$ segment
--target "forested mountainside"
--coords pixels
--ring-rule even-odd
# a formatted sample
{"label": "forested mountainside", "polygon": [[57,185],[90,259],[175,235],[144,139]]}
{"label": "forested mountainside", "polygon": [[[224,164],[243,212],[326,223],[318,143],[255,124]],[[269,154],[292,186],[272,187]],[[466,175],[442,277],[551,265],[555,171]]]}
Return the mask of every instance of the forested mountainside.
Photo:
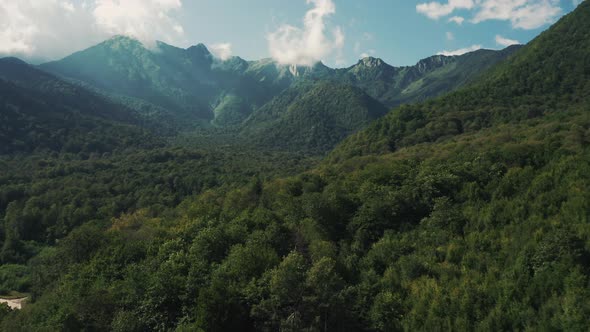
{"label": "forested mountainside", "polygon": [[[171,111],[179,124],[192,124],[187,127],[203,126],[209,123],[219,127],[234,126],[244,123],[253,112],[261,108],[288,88],[296,88],[301,81],[321,82],[326,80],[356,86],[388,107],[396,106],[403,102],[413,102],[454,90],[472,80],[491,66],[511,55],[519,47],[510,47],[502,51],[479,51],[468,55],[448,57],[436,56],[422,60],[414,66],[395,68],[378,59],[368,58],[361,60],[357,65],[344,69],[333,69],[319,63],[312,67],[282,66],[269,59],[257,61],[246,61],[236,56],[224,61],[217,59],[201,44],[185,49],[178,48],[159,42],[152,51],[138,41],[127,37],[118,36],[100,44],[57,61],[40,65],[41,69],[96,88],[109,93],[138,99]],[[286,112],[284,108],[276,112]]]}
{"label": "forested mountainside", "polygon": [[0,154],[29,153],[35,150],[44,151],[80,153],[102,153],[134,147],[154,147],[163,143],[154,134],[165,135],[171,133],[173,129],[165,125],[159,125],[146,119],[135,111],[74,85],[68,83],[14,58],[0,59],[0,150]]}
{"label": "forested mountainside", "polygon": [[[5,330],[93,330],[142,331],[146,330],[243,331],[551,330],[586,331],[590,314],[590,138],[589,98],[590,70],[590,3],[584,0],[577,9],[468,87],[431,101],[398,107],[339,145],[324,162],[298,175],[265,179],[250,178],[247,184],[224,185],[186,198],[175,208],[154,205],[107,220],[89,220],[52,246],[32,246],[29,240],[11,241],[34,253],[26,264],[0,266],[0,287],[31,292],[31,303],[19,311],[0,310],[0,325]],[[31,217],[6,212],[3,233],[14,235]],[[285,91],[284,102],[305,105],[308,100]],[[178,155],[157,155],[155,160],[168,162],[163,169],[177,164]],[[264,124],[270,111],[256,115]],[[297,164],[277,158],[275,165]],[[284,118],[288,113],[278,112],[269,119]],[[326,85],[321,89],[346,89],[339,86]]]}
{"label": "forested mountainside", "polygon": [[360,60],[357,65],[349,68],[336,70],[334,77],[341,82],[346,82],[362,89],[370,95],[389,107],[394,107],[404,103],[411,103],[425,100],[457,89],[475,80],[493,66],[507,58],[519,49],[522,45],[514,45],[500,51],[480,50],[459,56],[450,56],[436,55],[419,61],[415,66],[401,67],[394,67],[387,64],[380,59],[370,57]]}
{"label": "forested mountainside", "polygon": [[214,188],[228,188],[278,176],[293,174],[309,168],[317,158],[295,153],[269,152],[242,145],[238,148],[225,147],[219,136],[208,134],[207,140],[216,144],[197,143],[179,144],[181,128],[168,116],[171,111],[134,98],[107,94],[90,86],[64,80],[14,58],[0,58],[0,296],[15,292],[31,291],[30,274],[26,265],[43,250],[55,245],[74,229],[87,223],[109,224],[112,219],[128,212],[146,209],[153,216],[164,214],[185,199]]}
{"label": "forested mountainside", "polygon": [[296,151],[300,150],[320,153],[331,149],[349,135],[365,127],[372,121],[381,117],[387,113],[386,107],[359,89],[352,86],[327,81],[320,83],[302,83],[288,89],[251,115],[242,127],[242,135],[248,138],[252,145]]}
{"label": "forested mountainside", "polygon": [[[520,47],[514,46],[501,51],[482,50],[461,56],[435,56],[422,60],[414,66],[395,68],[376,58],[364,58],[357,65],[343,69],[332,69],[320,63],[312,67],[282,66],[269,59],[248,62],[236,56],[224,61],[215,58],[202,44],[184,50],[162,43],[157,43],[157,50],[150,50],[136,40],[119,36],[59,61],[43,64],[39,68],[65,78],[76,84],[100,94],[111,100],[134,110],[145,118],[185,132],[201,128],[231,128],[234,143],[244,141],[268,149],[322,154],[328,151],[344,138],[362,128],[377,116],[385,115],[384,108],[426,99],[459,88],[475,79],[493,65],[513,54]],[[310,103],[305,101],[306,96],[320,97]],[[369,96],[379,101],[369,101]]]}
{"label": "forested mountainside", "polygon": [[337,159],[340,155],[349,156],[392,151],[405,146],[428,142],[433,142],[453,136],[507,123],[516,123],[546,116],[566,116],[568,109],[581,108],[588,104],[589,73],[587,55],[588,51],[587,38],[590,33],[580,21],[584,20],[582,13],[563,19],[551,29],[543,33],[523,49],[514,57],[499,65],[474,85],[430,102],[403,106],[390,113],[383,119],[372,124],[370,128],[344,142],[332,156]]}

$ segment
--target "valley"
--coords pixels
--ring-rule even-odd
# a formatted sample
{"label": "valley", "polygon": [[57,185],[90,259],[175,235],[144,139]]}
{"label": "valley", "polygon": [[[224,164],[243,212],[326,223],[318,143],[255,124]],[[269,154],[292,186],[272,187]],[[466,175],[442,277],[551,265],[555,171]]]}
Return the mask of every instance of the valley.
{"label": "valley", "polygon": [[221,60],[201,44],[184,49],[159,42],[152,49],[134,38],[117,36],[57,61],[33,65],[13,57],[0,59],[0,303],[10,293],[28,294],[24,307],[11,310],[20,303],[0,304],[0,331],[275,331],[586,330],[590,310],[590,135],[590,4],[586,1],[526,45],[513,45],[501,50],[478,50],[455,56],[433,55],[412,66],[394,67],[375,57],[364,57],[351,67],[333,69],[319,62],[312,66],[282,65],[271,59],[250,61],[234,56]]}

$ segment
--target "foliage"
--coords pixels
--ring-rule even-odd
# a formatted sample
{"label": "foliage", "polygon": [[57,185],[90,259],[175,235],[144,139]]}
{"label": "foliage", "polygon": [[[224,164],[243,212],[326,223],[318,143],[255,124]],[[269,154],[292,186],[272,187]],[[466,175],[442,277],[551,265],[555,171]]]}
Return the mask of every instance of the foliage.
{"label": "foliage", "polygon": [[[65,262],[52,283],[38,285],[39,300],[6,324],[22,324],[31,328],[61,329],[73,319],[80,326],[130,326],[161,331],[183,325],[210,331],[223,330],[323,330],[325,326],[335,330],[526,329],[575,329],[584,326],[587,308],[576,300],[588,292],[589,229],[590,155],[587,144],[577,146],[575,152],[563,137],[570,135],[573,127],[564,125],[539,144],[535,137],[548,126],[560,126],[561,122],[540,121],[535,125],[529,122],[496,129],[497,135],[518,131],[522,136],[500,144],[490,131],[467,135],[454,142],[440,143],[376,157],[355,158],[294,177],[253,184],[226,192],[215,191],[185,201],[174,214],[154,218],[144,211],[117,219],[103,236],[98,228],[84,228],[89,235],[73,232],[57,246],[57,251],[44,253],[44,261],[32,266],[34,276],[55,273],[53,256]],[[97,291],[104,291],[100,301],[84,304],[112,307],[110,314],[87,316],[79,304],[97,296]],[[87,237],[101,239],[80,257],[81,248],[88,247]],[[57,298],[76,300],[70,304],[50,305]],[[59,320],[46,321],[40,317],[56,317],[58,311],[68,313]],[[424,150],[438,151],[422,158]],[[569,124],[580,121],[574,116]]]}
{"label": "foliage", "polygon": [[[588,64],[581,60],[588,54],[590,2],[582,2],[574,13],[566,17],[473,87],[424,104],[403,106],[339,146],[327,161],[297,175],[275,177],[266,171],[276,169],[282,155],[247,151],[233,159],[240,146],[228,147],[227,156],[181,148],[164,148],[153,151],[140,150],[128,156],[114,154],[111,159],[47,160],[43,165],[53,172],[33,179],[40,183],[29,187],[26,166],[33,156],[1,160],[8,171],[1,179],[4,214],[4,254],[27,265],[6,267],[29,279],[33,303],[10,314],[0,307],[0,330],[146,330],[245,331],[552,330],[585,331],[588,327],[590,286],[590,120],[588,113]],[[57,212],[70,211],[64,218],[57,218],[61,234],[39,222]],[[205,186],[194,172],[199,169],[206,178],[213,170],[228,167],[213,176],[222,187]],[[42,194],[54,190],[67,198],[58,209],[59,200]],[[254,175],[241,165],[236,173],[232,164],[250,160]],[[92,187],[88,173],[101,180],[105,187]],[[83,183],[82,191],[67,181]],[[178,179],[164,176],[171,171]],[[193,174],[196,182],[185,182]]]}
{"label": "foliage", "polygon": [[163,145],[163,139],[157,135],[171,133],[163,125],[161,129],[156,129],[156,124],[145,120],[133,110],[112,102],[86,90],[60,80],[15,59],[0,59],[0,155],[22,153],[43,152],[47,151],[73,153],[107,153],[132,147],[150,148]]}
{"label": "foliage", "polygon": [[520,122],[543,116],[559,117],[573,107],[580,107],[588,104],[590,75],[587,62],[577,59],[585,59],[590,49],[585,33],[589,28],[587,12],[582,8],[576,12],[565,17],[506,61],[495,68],[475,84],[464,89],[425,103],[403,106],[391,112],[381,120],[373,123],[369,129],[354,135],[336,149],[332,157],[335,161],[348,157],[390,151],[426,142],[432,142],[502,124]]}
{"label": "foliage", "polygon": [[285,150],[323,152],[331,150],[334,146],[344,138],[366,126],[369,122],[386,114],[386,108],[357,88],[328,82],[313,83],[297,85],[284,92],[265,106],[253,113],[243,126],[242,132],[253,145]]}

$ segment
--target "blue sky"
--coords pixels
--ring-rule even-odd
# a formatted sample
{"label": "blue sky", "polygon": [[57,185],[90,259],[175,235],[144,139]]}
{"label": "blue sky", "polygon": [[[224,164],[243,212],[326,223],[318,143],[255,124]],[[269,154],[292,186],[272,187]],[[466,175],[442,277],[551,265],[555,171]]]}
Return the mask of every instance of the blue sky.
{"label": "blue sky", "polygon": [[[538,27],[524,29],[515,27],[509,20],[492,19],[475,24],[467,21],[474,15],[474,11],[459,9],[451,15],[435,20],[417,12],[416,6],[427,1],[389,0],[366,0],[362,1],[334,0],[337,12],[328,18],[329,26],[341,26],[345,37],[345,42],[342,50],[345,64],[349,65],[357,60],[365,52],[381,58],[393,65],[412,65],[420,59],[446,50],[451,51],[470,47],[474,45],[495,49],[504,47],[496,42],[497,35],[524,43],[529,41],[550,25],[545,23]],[[182,18],[186,20],[185,28],[188,35],[207,44],[223,42],[231,43],[233,52],[247,59],[255,59],[269,55],[265,36],[282,24],[301,25],[304,13],[312,6],[304,1],[290,0],[253,0],[247,1],[217,0],[213,2],[194,1],[185,5],[186,9]],[[574,9],[574,2],[565,0],[557,3],[562,11],[551,22]],[[464,17],[465,21],[460,25],[447,20],[456,16]],[[336,55],[332,54],[326,61],[332,66],[336,65]],[[190,19],[199,16],[198,20]]]}
{"label": "blue sky", "polygon": [[[0,54],[15,55],[38,61],[59,58],[72,52],[92,45],[115,34],[133,35],[148,44],[156,38],[184,48],[202,41],[220,56],[237,55],[249,60],[272,56],[280,62],[303,64],[322,59],[328,65],[337,67],[353,65],[364,54],[379,57],[393,65],[410,65],[425,57],[438,53],[455,54],[478,48],[500,49],[516,41],[525,44],[562,16],[574,9],[577,1],[567,0],[444,0],[434,1],[386,0],[214,0],[18,0],[0,0]],[[309,20],[307,26],[303,22],[307,13]]]}

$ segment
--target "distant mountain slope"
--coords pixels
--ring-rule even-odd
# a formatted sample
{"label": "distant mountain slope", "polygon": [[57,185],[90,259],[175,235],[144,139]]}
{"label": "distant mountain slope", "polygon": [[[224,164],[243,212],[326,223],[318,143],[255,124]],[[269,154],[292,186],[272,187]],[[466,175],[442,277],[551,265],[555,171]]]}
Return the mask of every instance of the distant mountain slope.
{"label": "distant mountain slope", "polygon": [[252,114],[244,124],[243,134],[251,140],[253,144],[292,150],[326,151],[330,149],[344,138],[364,127],[372,121],[386,114],[387,110],[383,105],[369,96],[360,89],[352,86],[337,84],[332,82],[306,83],[295,84],[263,107]]}
{"label": "distant mountain slope", "polygon": [[[384,104],[390,106],[406,102],[420,101],[458,88],[474,80],[492,66],[515,52],[521,46],[514,46],[501,51],[482,50],[461,56],[450,57],[444,56],[435,56],[422,60],[414,66],[398,68],[390,66],[380,59],[368,58],[360,60],[358,64],[350,68],[333,70],[320,63],[312,68],[284,67],[277,67],[269,61],[253,64],[258,70],[249,69],[265,79],[271,77],[278,81],[294,80],[290,87],[277,97],[252,114],[244,123],[242,133],[247,135],[255,144],[301,150],[313,149],[326,152],[342,139],[362,128],[374,119],[386,114]],[[360,110],[354,124],[349,121],[345,127],[338,118],[350,118],[355,109]],[[368,114],[365,107],[359,107],[370,95],[372,100],[370,108],[378,111]],[[318,99],[313,103],[307,101],[308,94]],[[328,86],[341,88],[329,91]],[[342,107],[346,102],[350,103],[350,107]],[[306,117],[309,121],[300,121]],[[341,87],[348,85],[346,89]]]}
{"label": "distant mountain slope", "polygon": [[107,41],[83,51],[74,54],[62,60],[41,65],[41,69],[66,77],[85,82],[107,91],[142,99],[162,107],[175,111],[180,117],[192,120],[199,119],[208,119],[212,117],[206,98],[216,93],[210,76],[212,57],[203,45],[198,45],[185,50],[173,47],[159,42],[157,51],[148,50],[139,41],[125,37],[115,37]]}
{"label": "distant mountain slope", "polygon": [[352,84],[361,88],[369,94],[383,103],[390,107],[396,106],[404,90],[411,84],[418,81],[425,76],[432,72],[445,67],[450,66],[456,63],[456,57],[438,56],[434,56],[429,58],[422,60],[413,66],[403,67],[394,67],[377,58],[370,57],[362,59],[355,65],[349,68],[337,70],[336,75],[336,79]]}
{"label": "distant mountain slope", "polygon": [[151,104],[168,110],[175,115],[177,121],[190,127],[199,126],[212,121],[214,125],[221,126],[234,125],[240,122],[256,108],[261,106],[292,83],[292,75],[287,71],[285,77],[275,65],[264,62],[249,63],[237,57],[224,61],[214,58],[204,45],[200,44],[186,49],[177,48],[158,41],[155,49],[148,49],[138,41],[127,37],[117,36],[100,44],[57,61],[41,65],[40,69],[80,82],[86,83],[118,96],[127,96],[137,100],[145,100]]}
{"label": "distant mountain slope", "polygon": [[377,58],[369,57],[362,59],[352,67],[336,70],[328,76],[322,74],[322,78],[330,78],[339,82],[357,86],[373,97],[389,107],[394,107],[404,103],[418,102],[453,91],[473,81],[492,67],[506,59],[522,46],[516,45],[500,51],[488,50],[480,50],[459,56],[449,56],[437,55],[421,60],[415,66],[394,67]]}
{"label": "distant mountain slope", "polygon": [[[388,107],[422,100],[451,91],[467,83],[493,65],[509,56],[516,48],[510,48],[503,51],[481,51],[458,57],[436,56],[422,60],[414,66],[394,68],[379,59],[368,58],[349,68],[333,69],[319,63],[312,67],[285,66],[279,65],[272,60],[246,61],[236,56],[224,61],[217,59],[201,44],[185,49],[177,48],[158,41],[155,49],[148,49],[138,41],[130,38],[118,36],[61,60],[40,65],[41,69],[73,80],[79,83],[91,85],[120,101],[127,97],[132,106],[142,100],[153,106],[151,112],[166,113],[185,129],[211,124],[217,127],[239,126],[255,111],[293,85],[303,81],[331,81],[358,87]],[[164,109],[168,112],[160,112],[157,108]]]}
{"label": "distant mountain slope", "polygon": [[332,154],[336,160],[352,156],[390,151],[408,146],[426,142],[433,142],[467,132],[474,132],[490,126],[506,123],[515,123],[551,114],[564,114],[567,110],[587,104],[590,100],[590,75],[588,57],[590,50],[590,3],[584,1],[575,12],[566,16],[519,51],[468,88],[422,104],[402,106],[368,128],[347,140]]}
{"label": "distant mountain slope", "polygon": [[[401,104],[424,101],[430,98],[440,96],[444,94],[455,90],[475,81],[480,78],[492,68],[508,58],[522,47],[521,45],[514,45],[499,51],[487,50],[480,50],[455,57],[445,65],[436,68],[424,74],[418,79],[413,81],[409,84],[400,92],[399,96],[393,96],[389,105],[393,106],[397,106]],[[420,67],[422,63],[434,60],[437,56],[422,61],[416,66]]]}
{"label": "distant mountain slope", "polygon": [[459,56],[450,56],[436,55],[419,61],[415,66],[395,67],[385,63],[382,59],[370,57],[362,59],[355,65],[347,68],[333,69],[325,66],[321,62],[310,68],[293,66],[277,66],[271,59],[251,62],[247,72],[257,78],[262,82],[270,80],[284,87],[302,80],[309,80],[322,81],[329,80],[342,84],[349,84],[359,88],[388,107],[394,107],[404,103],[411,103],[442,95],[461,87],[475,80],[493,66],[503,61],[519,49],[522,45],[515,45],[499,51],[489,50],[480,50]]}
{"label": "distant mountain slope", "polygon": [[75,85],[70,84],[14,58],[5,58],[0,60],[0,154],[41,150],[72,152],[109,152],[134,146],[153,146],[157,141],[146,128],[155,129],[155,125],[145,122],[140,116],[130,109],[108,100]]}

